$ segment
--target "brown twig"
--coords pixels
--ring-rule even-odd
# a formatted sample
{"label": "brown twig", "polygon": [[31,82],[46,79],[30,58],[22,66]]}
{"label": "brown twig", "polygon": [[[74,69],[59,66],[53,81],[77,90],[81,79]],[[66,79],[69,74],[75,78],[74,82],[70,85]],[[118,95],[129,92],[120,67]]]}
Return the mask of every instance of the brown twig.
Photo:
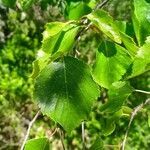
{"label": "brown twig", "polygon": [[21,149],[19,150],[23,150],[27,140],[29,136],[32,125],[33,125],[40,113],[40,111],[38,111],[34,117],[30,122],[28,126],[28,128],[25,136],[23,142],[21,146]]}
{"label": "brown twig", "polygon": [[134,118],[137,114],[145,105],[150,104],[150,98],[148,98],[145,102],[141,104],[136,107],[135,108],[132,113],[131,116],[129,123],[127,127],[127,129],[122,143],[122,147],[121,150],[125,150],[125,146],[127,138],[131,124]]}
{"label": "brown twig", "polygon": [[63,135],[63,134],[60,128],[57,129],[59,130],[57,130],[59,134],[61,142],[63,149],[64,150],[65,150],[64,140]]}

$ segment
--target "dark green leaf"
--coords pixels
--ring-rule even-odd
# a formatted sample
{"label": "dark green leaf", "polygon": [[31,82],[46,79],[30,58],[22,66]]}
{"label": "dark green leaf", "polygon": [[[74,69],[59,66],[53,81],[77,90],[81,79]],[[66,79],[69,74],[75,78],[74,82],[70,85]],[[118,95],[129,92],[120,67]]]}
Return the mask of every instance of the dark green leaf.
{"label": "dark green leaf", "polygon": [[122,81],[113,83],[111,87],[108,92],[108,101],[104,104],[101,106],[100,110],[103,111],[111,113],[118,111],[120,109],[124,102],[132,92],[133,90],[133,89],[128,83],[124,82],[120,82]]}
{"label": "dark green leaf", "polygon": [[107,36],[114,41],[118,43],[121,43],[121,39],[118,28],[117,27],[111,16],[106,12],[102,10],[98,10],[98,11],[92,13],[87,16],[89,20],[91,20],[92,23]]}
{"label": "dark green leaf", "polygon": [[50,144],[49,139],[45,138],[37,138],[39,139],[34,139],[28,140],[25,146],[25,150],[51,150],[51,148]]}
{"label": "dark green leaf", "polygon": [[34,2],[38,0],[19,0],[20,3],[23,10],[26,10],[31,7]]}
{"label": "dark green leaf", "polygon": [[65,57],[63,62],[55,62],[50,64],[43,69],[40,74],[37,78],[35,82],[35,92],[34,90],[35,100],[38,102],[42,112],[50,117],[55,121],[59,123],[65,130],[69,132],[72,130],[81,123],[82,120],[86,119],[86,117],[89,113],[94,100],[96,100],[99,95],[99,92],[98,87],[93,80],[91,76],[89,68],[85,64],[78,60],[74,58],[70,57]]}
{"label": "dark green leaf", "polygon": [[133,110],[134,109],[129,108],[131,107],[126,106],[122,106],[123,115],[129,115],[130,116]]}
{"label": "dark green leaf", "polygon": [[5,6],[9,7],[13,7],[15,5],[16,1],[17,0],[2,0],[2,2]]}
{"label": "dark green leaf", "polygon": [[96,62],[93,71],[93,76],[96,82],[100,85],[106,88],[109,88],[113,82],[119,81],[126,72],[131,63],[131,59],[128,54],[127,50],[120,46],[116,44],[110,42],[104,41],[100,46],[98,52],[97,51]]}

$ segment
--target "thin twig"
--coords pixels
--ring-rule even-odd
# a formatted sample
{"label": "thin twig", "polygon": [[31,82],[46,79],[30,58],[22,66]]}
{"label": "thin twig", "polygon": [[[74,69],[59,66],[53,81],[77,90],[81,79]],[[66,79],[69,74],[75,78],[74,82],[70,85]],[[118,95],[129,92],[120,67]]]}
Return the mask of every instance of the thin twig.
{"label": "thin twig", "polygon": [[125,134],[124,139],[122,143],[122,150],[125,150],[125,146],[127,138],[131,124],[134,118],[137,114],[145,105],[150,104],[150,98],[146,100],[145,103],[143,103],[139,105],[136,107],[135,108],[132,113],[131,116],[129,123],[127,127],[126,133]]}
{"label": "thin twig", "polygon": [[52,137],[58,130],[58,128],[55,128],[55,129],[49,137]]}
{"label": "thin twig", "polygon": [[101,8],[106,5],[109,1],[110,0],[105,0],[102,2],[100,1],[96,6],[94,9],[94,11]]}
{"label": "thin twig", "polygon": [[63,149],[64,150],[65,150],[64,140],[62,132],[60,128],[56,131],[58,131],[60,138]]}
{"label": "thin twig", "polygon": [[23,143],[21,146],[21,149],[19,150],[23,150],[27,140],[29,136],[32,125],[33,125],[40,113],[40,111],[38,111],[34,117],[30,122],[28,126],[27,132],[24,138]]}
{"label": "thin twig", "polygon": [[136,89],[133,91],[146,94],[150,95],[150,92],[148,91],[140,90]]}
{"label": "thin twig", "polygon": [[83,150],[85,150],[85,133],[84,124],[84,120],[81,125],[82,127],[82,138]]}

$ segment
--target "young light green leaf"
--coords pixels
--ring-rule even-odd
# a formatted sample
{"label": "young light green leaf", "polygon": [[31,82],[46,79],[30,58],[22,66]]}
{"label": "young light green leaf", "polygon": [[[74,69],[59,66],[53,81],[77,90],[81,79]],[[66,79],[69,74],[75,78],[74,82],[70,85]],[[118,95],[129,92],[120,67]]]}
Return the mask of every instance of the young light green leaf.
{"label": "young light green leaf", "polygon": [[103,42],[102,42],[98,50],[96,57],[96,61],[95,65],[93,69],[93,76],[96,82],[103,87],[108,88],[110,87],[113,82],[119,81],[126,72],[132,61],[128,54],[127,50],[120,46],[111,42],[105,41]]}
{"label": "young light green leaf", "polygon": [[131,78],[139,75],[149,70],[150,70],[150,37],[147,37],[147,40],[146,40],[144,45],[141,47],[139,49],[136,56],[134,61],[133,64],[132,69],[132,73],[130,77],[128,78]]}
{"label": "young light green leaf", "polygon": [[40,71],[47,65],[49,59],[49,55],[43,51],[41,50],[39,50],[37,54],[37,58],[33,63],[33,69],[32,73],[30,77],[34,79],[35,78],[39,75]]}
{"label": "young light green leaf", "polygon": [[25,146],[25,150],[51,150],[51,148],[50,144],[49,139],[45,138],[37,138],[39,139],[34,139],[28,140]]}
{"label": "young light green leaf", "polygon": [[103,111],[111,113],[118,111],[120,109],[121,109],[122,106],[124,102],[132,92],[133,90],[133,89],[129,84],[129,83],[118,81],[120,82],[117,82],[113,83],[111,87],[108,92],[108,101],[104,104],[101,106],[100,110]]}
{"label": "young light green leaf", "polygon": [[101,31],[107,36],[114,41],[118,43],[121,43],[121,39],[119,31],[115,23],[110,15],[106,12],[102,10],[98,10],[91,13],[92,14],[87,15],[88,19]]}
{"label": "young light green leaf", "polygon": [[47,115],[52,119],[57,122],[68,132],[70,132],[82,122],[86,117],[89,113],[94,100],[96,100],[100,93],[96,84],[93,80],[89,69],[87,65],[77,59],[70,57],[65,57],[63,62],[55,62],[50,64],[43,69],[40,74],[36,79],[35,84],[34,96],[41,109],[42,112]]}
{"label": "young light green leaf", "polygon": [[136,37],[140,46],[143,45],[144,41],[145,41],[147,36],[150,36],[150,3],[147,3],[146,0],[134,0],[134,7],[133,20],[134,29],[136,34]]}
{"label": "young light green leaf", "polygon": [[66,17],[70,20],[77,20],[81,18],[82,16],[87,14],[91,12],[91,8],[84,2],[82,1],[78,1],[80,2],[71,2],[69,6],[68,5],[67,14],[68,17]]}
{"label": "young light green leaf", "polygon": [[115,21],[115,23],[117,26],[120,32],[120,36],[123,43],[128,51],[129,55],[133,57],[135,57],[136,53],[138,49],[138,47],[134,41],[133,38],[126,34],[126,31],[127,25],[125,21]]}
{"label": "young light green leaf", "polygon": [[131,107],[126,106],[122,106],[123,115],[129,115],[130,116],[133,110],[134,109],[129,108]]}
{"label": "young light green leaf", "polygon": [[46,25],[46,29],[43,34],[42,49],[44,51],[50,55],[51,56],[57,52],[58,53],[63,52],[61,53],[65,53],[71,50],[74,44],[76,35],[77,35],[78,31],[80,27],[75,24],[71,22],[64,23],[60,22],[52,22],[54,23],[49,23]]}

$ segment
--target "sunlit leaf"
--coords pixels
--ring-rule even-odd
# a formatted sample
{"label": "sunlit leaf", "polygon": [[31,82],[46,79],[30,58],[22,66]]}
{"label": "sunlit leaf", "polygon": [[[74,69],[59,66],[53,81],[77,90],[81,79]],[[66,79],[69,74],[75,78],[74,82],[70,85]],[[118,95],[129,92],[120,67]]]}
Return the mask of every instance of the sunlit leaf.
{"label": "sunlit leaf", "polygon": [[87,16],[89,20],[91,20],[92,23],[101,31],[111,39],[116,42],[119,43],[121,43],[121,38],[117,27],[111,16],[106,12],[102,10],[99,10],[95,11],[92,13],[88,15]]}
{"label": "sunlit leaf", "polygon": [[136,35],[139,45],[143,45],[144,41],[145,41],[147,36],[150,36],[150,3],[147,3],[146,0],[134,0],[134,13],[132,18],[133,18],[134,29],[136,34]]}
{"label": "sunlit leaf", "polygon": [[2,0],[2,4],[3,4],[8,7],[13,7],[15,5],[16,1],[17,0]]}
{"label": "sunlit leaf", "polygon": [[96,62],[94,66],[93,72],[93,76],[96,82],[100,85],[106,88],[109,88],[113,82],[118,81],[119,81],[126,72],[132,61],[128,54],[127,50],[120,46],[110,42],[106,41],[104,41],[100,46],[97,53],[96,58]]}
{"label": "sunlit leaf", "polygon": [[32,139],[27,141],[25,146],[25,150],[51,150],[51,148],[50,144],[49,139],[45,138],[40,138],[36,139]]}
{"label": "sunlit leaf", "polygon": [[80,27],[75,24],[70,22],[65,23],[59,22],[54,22],[52,23],[48,23],[46,26],[46,28],[43,34],[42,49],[44,51],[50,55],[51,56],[57,52],[58,53],[65,53],[71,50],[73,47],[75,40],[75,38]]}

